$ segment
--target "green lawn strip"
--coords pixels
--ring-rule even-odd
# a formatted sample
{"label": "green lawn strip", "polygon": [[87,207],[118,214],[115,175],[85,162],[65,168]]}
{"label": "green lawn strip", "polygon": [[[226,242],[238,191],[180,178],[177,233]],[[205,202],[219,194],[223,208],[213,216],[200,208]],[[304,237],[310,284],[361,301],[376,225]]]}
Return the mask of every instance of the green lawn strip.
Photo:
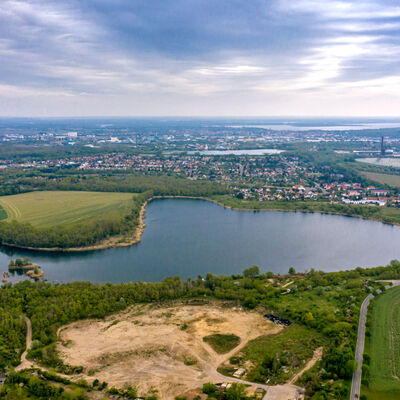
{"label": "green lawn strip", "polygon": [[395,391],[375,391],[371,389],[365,387],[362,391],[362,395],[365,395],[367,398],[367,400],[399,400],[400,396],[399,392]]}
{"label": "green lawn strip", "polygon": [[215,335],[210,335],[203,338],[203,340],[211,346],[217,353],[222,354],[228,353],[231,350],[238,346],[240,342],[240,338],[233,334],[213,334]]}
{"label": "green lawn strip", "polygon": [[399,336],[400,320],[400,287],[390,290],[377,298],[372,311],[372,325],[370,343],[368,350],[371,358],[370,367],[370,375],[369,392],[374,393],[383,392],[392,393],[400,399],[400,340]]}

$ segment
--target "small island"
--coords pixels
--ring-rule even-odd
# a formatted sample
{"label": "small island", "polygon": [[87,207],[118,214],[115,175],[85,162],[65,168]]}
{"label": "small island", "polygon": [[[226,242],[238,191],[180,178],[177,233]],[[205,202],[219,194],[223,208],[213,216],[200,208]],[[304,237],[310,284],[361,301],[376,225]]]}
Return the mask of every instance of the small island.
{"label": "small island", "polygon": [[29,276],[31,278],[36,280],[42,277],[43,277],[44,273],[40,266],[31,262],[31,260],[27,257],[22,258],[24,259],[16,258],[15,262],[12,258],[8,266],[8,270],[12,272],[15,271],[24,271],[25,275]]}

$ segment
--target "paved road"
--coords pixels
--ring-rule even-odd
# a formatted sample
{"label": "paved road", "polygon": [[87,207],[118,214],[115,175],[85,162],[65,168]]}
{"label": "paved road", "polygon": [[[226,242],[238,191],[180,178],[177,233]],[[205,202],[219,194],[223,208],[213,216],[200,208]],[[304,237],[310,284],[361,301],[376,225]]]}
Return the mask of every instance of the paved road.
{"label": "paved road", "polygon": [[[350,396],[350,400],[354,400],[359,398],[360,394],[361,381],[362,369],[363,357],[365,338],[366,321],[367,311],[370,301],[374,296],[370,293],[364,300],[361,307],[360,314],[358,330],[358,334],[355,355],[355,360],[357,364],[357,368],[353,374],[352,381]],[[397,281],[389,281],[393,284],[385,287],[389,289],[400,285],[400,281],[396,280]]]}
{"label": "paved road", "polygon": [[360,390],[362,369],[363,355],[364,349],[366,322],[366,317],[368,306],[371,300],[374,296],[370,293],[365,299],[362,304],[360,312],[357,341],[355,355],[355,360],[357,364],[357,368],[353,373],[351,390],[350,399],[353,400],[358,398],[360,394]]}

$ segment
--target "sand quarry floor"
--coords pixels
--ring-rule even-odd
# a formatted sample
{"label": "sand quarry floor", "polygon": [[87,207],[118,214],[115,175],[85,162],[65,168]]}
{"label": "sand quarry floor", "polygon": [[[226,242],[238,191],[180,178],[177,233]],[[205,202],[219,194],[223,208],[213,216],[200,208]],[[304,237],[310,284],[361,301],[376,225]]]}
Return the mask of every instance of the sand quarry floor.
{"label": "sand quarry floor", "polygon": [[[246,345],[248,341],[261,335],[277,333],[282,329],[270,322],[259,313],[246,311],[228,304],[215,302],[211,304],[195,305],[176,303],[168,305],[138,305],[100,321],[88,320],[73,323],[60,329],[58,348],[61,358],[68,364],[84,367],[86,376],[108,382],[109,386],[122,387],[129,384],[136,385],[141,393],[146,393],[153,388],[158,388],[160,399],[172,399],[177,395],[202,386],[206,382],[220,382],[226,380],[216,371],[217,367]],[[241,338],[240,344],[229,353],[221,355],[216,353],[207,343],[203,342],[203,337],[214,333],[235,334]]]}

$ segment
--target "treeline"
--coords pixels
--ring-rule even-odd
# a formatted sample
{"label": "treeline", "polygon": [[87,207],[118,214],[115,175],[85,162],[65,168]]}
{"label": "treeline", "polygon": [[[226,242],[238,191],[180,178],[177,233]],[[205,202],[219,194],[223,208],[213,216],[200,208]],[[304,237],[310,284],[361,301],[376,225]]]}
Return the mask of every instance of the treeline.
{"label": "treeline", "polygon": [[15,296],[15,291],[2,287],[0,290],[0,371],[5,369],[9,365],[15,366],[19,364],[20,360],[20,356],[25,347],[26,339],[26,325],[23,318],[24,306],[24,300],[22,296]]}
{"label": "treeline", "polygon": [[[53,285],[48,283],[24,281],[13,285],[7,284],[0,287],[0,368],[4,369],[10,365],[16,365],[24,347],[25,325],[21,317],[24,313],[31,319],[33,332],[33,349],[29,355],[65,373],[75,371],[62,363],[58,357],[54,346],[57,328],[73,321],[88,318],[103,318],[107,315],[124,309],[131,304],[153,302],[166,302],[179,299],[185,301],[207,302],[207,298],[235,301],[248,308],[262,307],[295,323],[303,325],[323,336],[326,343],[322,364],[325,372],[321,378],[318,370],[311,372],[304,378],[308,393],[312,393],[323,390],[338,394],[343,390],[343,382],[349,379],[353,369],[354,350],[360,305],[367,293],[374,291],[383,285],[373,282],[371,278],[400,278],[400,262],[394,260],[389,266],[332,273],[314,271],[301,275],[294,275],[289,279],[294,280],[289,296],[279,283],[289,278],[277,276],[272,273],[260,274],[255,267],[243,275],[219,276],[208,273],[204,280],[200,277],[183,281],[177,277],[167,278],[159,283],[141,283],[107,284],[103,285],[79,282]],[[325,387],[326,382],[332,380],[340,382]],[[271,278],[275,281],[272,285]]]}
{"label": "treeline", "polygon": [[226,185],[214,182],[187,179],[163,174],[144,175],[137,173],[132,173],[126,172],[123,174],[119,173],[103,173],[99,175],[77,173],[72,175],[54,174],[45,174],[30,176],[9,176],[7,179],[1,178],[3,182],[0,188],[0,195],[4,195],[15,194],[37,190],[67,190],[88,191],[111,192],[123,192],[142,193],[151,190],[157,196],[199,196],[206,197],[214,195],[226,194],[231,192]]}
{"label": "treeline", "polygon": [[307,212],[313,212],[337,214],[347,216],[358,217],[368,219],[375,219],[387,223],[400,224],[400,209],[396,207],[381,207],[375,206],[353,205],[338,203],[331,203],[323,201],[292,201],[288,200],[268,201],[246,200],[238,199],[231,196],[215,196],[212,198],[227,207],[240,209],[261,210],[277,210]]}
{"label": "treeline", "polygon": [[123,235],[133,231],[137,227],[139,220],[140,210],[145,200],[152,196],[152,192],[148,191],[136,196],[132,198],[129,211],[126,215],[122,215],[117,211],[110,212],[101,216],[79,223],[65,226],[43,227],[35,227],[28,223],[19,222],[14,220],[10,222],[0,222],[0,243],[5,244],[25,247],[40,248],[59,248],[64,249],[74,247],[84,247],[93,245],[112,236]]}

